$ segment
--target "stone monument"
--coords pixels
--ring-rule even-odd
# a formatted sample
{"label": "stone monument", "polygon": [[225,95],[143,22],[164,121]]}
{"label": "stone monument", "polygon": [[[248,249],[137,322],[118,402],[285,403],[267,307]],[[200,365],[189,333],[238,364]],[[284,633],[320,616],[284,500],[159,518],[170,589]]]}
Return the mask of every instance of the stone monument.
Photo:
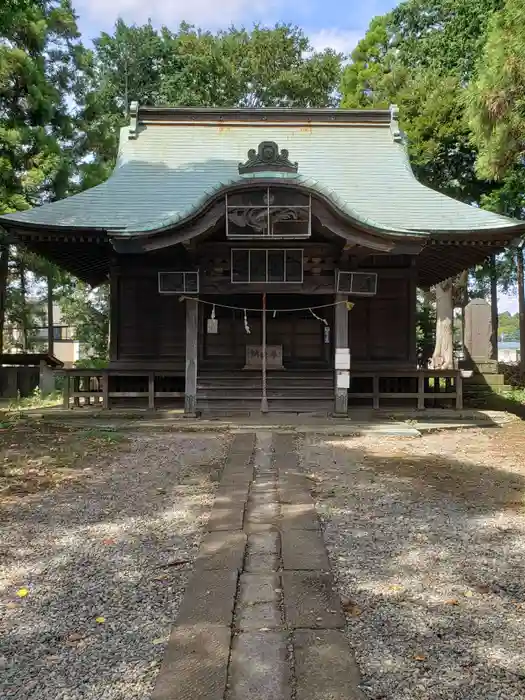
{"label": "stone monument", "polygon": [[474,299],[465,307],[465,327],[464,332],[465,354],[465,364],[468,369],[473,369],[483,373],[497,373],[497,364],[493,359],[491,308],[489,303],[483,299]]}

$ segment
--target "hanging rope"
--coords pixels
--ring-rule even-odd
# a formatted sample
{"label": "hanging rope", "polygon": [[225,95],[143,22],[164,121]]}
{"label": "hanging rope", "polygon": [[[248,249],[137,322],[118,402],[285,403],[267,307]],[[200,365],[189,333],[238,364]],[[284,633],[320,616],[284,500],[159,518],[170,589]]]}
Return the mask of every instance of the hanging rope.
{"label": "hanging rope", "polygon": [[[342,301],[338,301],[332,303],[314,306],[282,309],[267,309],[267,311],[275,314],[280,313],[306,311],[313,313],[313,310],[328,308],[344,304],[350,312],[354,305],[352,302]],[[261,313],[263,310],[261,307],[257,308],[250,308],[221,304],[200,299],[190,296],[183,295],[179,297],[179,301],[190,299],[199,303],[209,305],[213,307],[218,307],[243,312],[248,311]]]}
{"label": "hanging rope", "polygon": [[312,308],[307,309],[309,310],[313,317],[320,321],[321,322],[326,326],[328,326],[329,325],[327,320],[317,315],[312,309]]}

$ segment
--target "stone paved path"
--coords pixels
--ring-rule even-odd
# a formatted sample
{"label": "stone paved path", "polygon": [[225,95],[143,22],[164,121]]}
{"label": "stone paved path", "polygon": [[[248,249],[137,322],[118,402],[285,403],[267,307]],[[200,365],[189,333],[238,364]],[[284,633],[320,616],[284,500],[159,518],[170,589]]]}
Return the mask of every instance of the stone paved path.
{"label": "stone paved path", "polygon": [[242,433],[235,436],[222,476],[208,525],[176,624],[173,630],[151,700],[363,700],[365,696],[358,690],[359,676],[352,653],[343,635],[345,620],[334,588],[327,555],[314,505],[308,491],[307,479],[300,473],[293,434],[262,432]]}

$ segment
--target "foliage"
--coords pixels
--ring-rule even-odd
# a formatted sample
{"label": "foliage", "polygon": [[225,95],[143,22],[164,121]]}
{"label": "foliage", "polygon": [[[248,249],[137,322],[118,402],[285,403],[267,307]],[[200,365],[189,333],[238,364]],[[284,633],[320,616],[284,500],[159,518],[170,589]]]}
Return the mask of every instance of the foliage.
{"label": "foliage", "polygon": [[67,101],[77,81],[78,60],[82,50],[79,43],[75,17],[70,0],[35,0],[34,2],[10,3],[3,7],[0,17],[0,213],[26,209],[44,201],[66,196],[71,172],[75,129]]}
{"label": "foliage", "polygon": [[36,388],[31,396],[23,397],[19,397],[15,400],[9,401],[9,412],[16,412],[25,409],[34,409],[54,406],[60,404],[62,400],[62,396],[59,391],[55,391],[50,394],[44,395],[41,392],[39,388]]}
{"label": "foliage", "polygon": [[503,8],[492,16],[486,45],[478,63],[478,74],[467,93],[468,115],[473,141],[479,149],[478,170],[483,177],[501,179],[517,165],[522,166],[525,142],[525,45],[523,34],[525,23],[525,0],[506,0]]}
{"label": "foliage", "polygon": [[418,294],[417,300],[416,331],[416,339],[418,366],[426,368],[432,356],[435,344],[436,326],[436,319],[435,306],[432,299],[428,295]]}
{"label": "foliage", "polygon": [[[472,94],[479,94],[479,81],[487,83],[486,71],[495,79],[499,68],[490,71],[490,53],[500,57],[515,58],[515,63],[507,66],[506,115],[509,124],[505,132],[520,136],[522,157],[525,114],[523,103],[525,70],[522,61],[525,50],[520,34],[525,18],[521,9],[525,0],[407,0],[389,13],[372,21],[366,35],[352,54],[352,61],[344,71],[341,83],[342,103],[344,107],[386,107],[394,102],[400,109],[401,126],[405,132],[412,169],[421,182],[462,201],[523,219],[525,184],[524,168],[514,166],[519,157],[519,147],[514,153],[513,167],[506,170],[504,178],[498,183],[492,182],[492,174],[478,164],[478,147],[483,147],[481,123],[484,128],[485,138],[492,125],[481,115],[477,138],[473,138],[472,131],[481,97],[477,97],[477,108]],[[516,255],[514,250],[497,257],[496,272],[500,289],[509,290],[516,286]],[[490,293],[490,266],[485,264],[475,270],[469,287],[475,295],[486,296]],[[500,31],[499,37],[490,39],[486,50],[487,33],[494,35],[494,26],[509,28],[513,21],[510,45],[505,47],[504,31]],[[511,4],[516,9],[503,23],[501,17]],[[512,70],[520,70],[520,80],[513,81]],[[519,143],[515,140],[508,145],[511,149]]]}
{"label": "foliage", "polygon": [[473,146],[462,100],[465,83],[470,79],[484,42],[489,14],[500,6],[502,0],[408,0],[386,15],[372,20],[369,30],[352,54],[352,62],[344,71],[341,86],[342,107],[385,107],[395,102],[400,108],[401,124],[406,134],[411,163],[417,177],[427,185],[469,203],[476,202],[491,189],[489,184],[478,178],[475,171],[476,152]]}
{"label": "foliage", "polygon": [[477,58],[483,49],[488,22],[493,12],[500,9],[504,0],[406,0],[391,12],[392,42],[401,63],[410,67],[436,70],[443,75],[456,73],[462,82],[468,81],[473,74]]}
{"label": "foliage", "polygon": [[61,310],[63,318],[67,325],[75,328],[75,337],[83,347],[85,353],[96,358],[106,358],[108,354],[109,310],[109,288],[107,284],[94,289],[79,281],[72,281],[67,290],[63,290]]}
{"label": "foliage", "polygon": [[525,389],[521,388],[513,388],[510,390],[502,393],[502,396],[506,399],[521,405],[525,405]]}
{"label": "foliage", "polygon": [[499,315],[499,339],[503,341],[519,341],[520,337],[519,326],[519,314],[512,315],[508,312],[505,312]]}
{"label": "foliage", "polygon": [[108,361],[107,357],[101,357],[91,356],[88,358],[82,359],[76,362],[75,365],[76,368],[97,369],[104,369],[108,367]]}

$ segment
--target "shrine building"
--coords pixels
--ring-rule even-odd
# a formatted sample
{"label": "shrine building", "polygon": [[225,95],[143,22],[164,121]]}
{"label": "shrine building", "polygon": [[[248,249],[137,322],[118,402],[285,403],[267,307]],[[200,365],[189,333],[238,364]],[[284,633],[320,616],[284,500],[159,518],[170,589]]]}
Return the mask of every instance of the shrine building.
{"label": "shrine building", "polygon": [[106,370],[71,370],[67,373],[65,405],[78,405],[94,400],[106,406],[183,407],[187,414],[246,411],[347,413],[348,406],[409,404],[422,408],[444,400],[461,407],[461,378],[457,370],[442,373],[419,367],[416,349],[416,292],[480,263],[524,233],[524,223],[462,203],[419,183],[411,170],[395,106],[388,110],[282,109],[213,109],[144,107],[133,104],[130,124],[121,130],[117,166],[106,182],[63,200],[0,217],[0,224],[12,239],[92,285],[110,284],[110,358]]}

